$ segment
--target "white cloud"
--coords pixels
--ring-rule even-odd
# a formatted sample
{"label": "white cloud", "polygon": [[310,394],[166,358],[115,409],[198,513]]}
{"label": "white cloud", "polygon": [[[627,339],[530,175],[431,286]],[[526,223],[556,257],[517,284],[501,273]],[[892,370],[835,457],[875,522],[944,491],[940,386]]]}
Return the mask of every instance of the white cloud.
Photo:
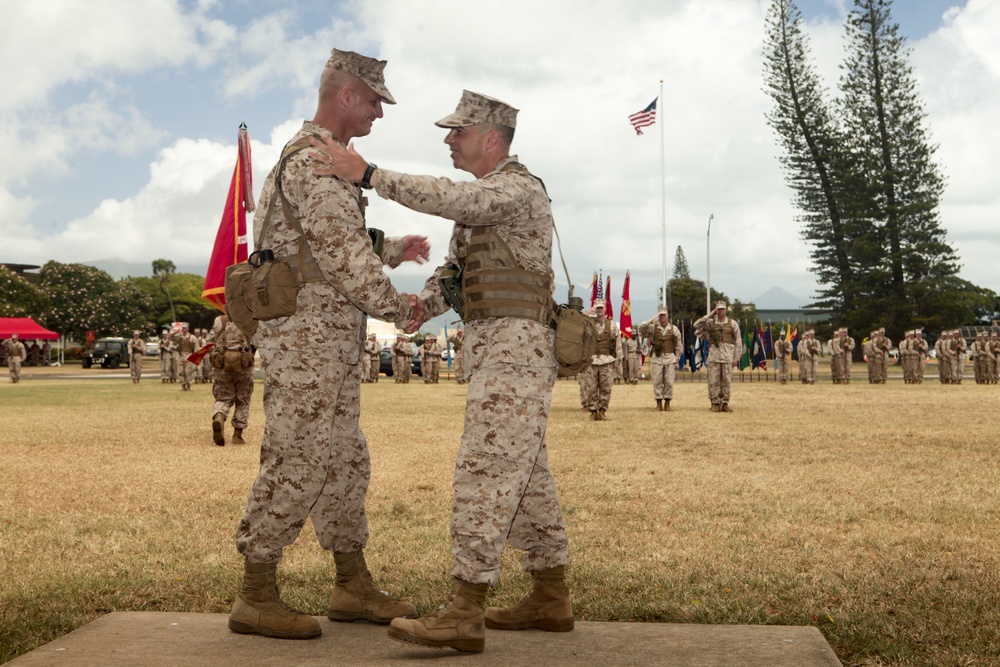
{"label": "white cloud", "polygon": [[[459,0],[387,1],[359,4],[357,13],[300,31],[293,8],[259,16],[241,29],[212,18],[214,2],[186,11],[174,2],[141,3],[102,3],[96,15],[56,17],[51,32],[36,19],[64,3],[22,3],[2,14],[20,20],[27,38],[0,26],[0,53],[5,57],[49,34],[58,44],[26,73],[4,67],[0,77],[15,92],[0,105],[0,132],[0,149],[20,157],[0,165],[0,227],[9,261],[71,261],[108,256],[104,238],[114,236],[117,255],[137,262],[167,256],[178,264],[207,262],[234,163],[236,145],[206,140],[193,115],[191,132],[168,139],[148,123],[149,101],[133,94],[126,105],[116,105],[120,74],[141,71],[155,78],[177,71],[227,82],[218,95],[249,108],[270,105],[297,116],[274,127],[252,127],[257,192],[283,145],[313,109],[319,73],[332,45],[389,59],[386,82],[400,104],[388,107],[371,135],[356,141],[360,153],[390,169],[469,178],[451,169],[442,133],[432,122],[453,110],[463,87],[499,97],[521,108],[515,148],[522,160],[547,183],[573,278],[582,287],[596,268],[612,273],[618,291],[627,268],[632,270],[633,294],[655,295],[660,275],[660,130],[665,130],[667,258],[669,274],[677,245],[683,245],[693,276],[704,277],[706,222],[712,213],[712,284],[735,298],[751,299],[776,284],[801,297],[811,297],[815,285],[777,160],[774,137],[764,118],[770,102],[761,89],[765,1],[715,0],[622,3],[513,0],[494,12],[475,11]],[[988,0],[969,0],[967,8],[949,14],[941,29],[914,44],[913,62],[949,183],[941,211],[943,223],[962,254],[965,278],[998,289],[990,266],[999,249],[992,226],[1000,207],[992,178],[1000,132],[994,121],[1000,111],[1000,48],[996,44],[1000,8]],[[27,227],[35,202],[14,194],[18,184],[36,178],[82,150],[141,150],[144,137],[161,146],[145,184],[130,196],[106,200],[55,235]],[[391,234],[427,233],[440,259],[450,231],[447,222],[413,213],[370,194],[369,222]],[[808,25],[817,64],[833,92],[844,50],[841,23],[822,21]],[[638,138],[625,119],[658,95],[660,78],[665,82],[658,124]],[[89,91],[61,110],[51,102],[68,84]],[[407,266],[397,275],[425,275],[426,268]]]}

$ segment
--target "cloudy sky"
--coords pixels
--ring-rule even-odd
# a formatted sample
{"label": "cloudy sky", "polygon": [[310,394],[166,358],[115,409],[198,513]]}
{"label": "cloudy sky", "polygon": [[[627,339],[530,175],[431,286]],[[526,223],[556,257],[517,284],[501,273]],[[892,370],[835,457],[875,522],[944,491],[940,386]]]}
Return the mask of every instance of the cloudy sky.
{"label": "cloudy sky", "polygon": [[[2,3],[0,13],[0,261],[17,263],[126,261],[145,274],[153,258],[168,258],[182,270],[204,274],[235,162],[237,127],[245,121],[251,135],[256,194],[283,145],[314,110],[318,76],[332,46],[388,59],[387,84],[398,102],[356,146],[367,159],[401,171],[469,178],[453,169],[436,120],[453,110],[463,87],[500,98],[521,109],[514,150],[548,185],[570,272],[580,294],[598,269],[612,275],[616,302],[626,270],[631,270],[633,302],[654,302],[661,275],[660,156],[664,145],[668,277],[677,245],[683,246],[693,277],[705,279],[707,223],[711,215],[711,284],[734,298],[750,301],[776,285],[805,300],[813,296],[816,285],[779,167],[774,137],[764,118],[770,102],[762,90],[762,47],[767,0],[507,0],[495,11],[461,0],[377,0],[334,2],[324,0],[34,0]],[[1000,291],[994,264],[1000,253],[1000,190],[995,183],[1000,141],[1000,4],[994,0],[896,0],[893,14],[907,40],[948,187],[941,204],[941,221],[963,261],[962,276],[979,285]],[[799,0],[818,65],[833,91],[843,53],[843,20],[848,0]],[[368,222],[392,235],[424,232],[432,239],[434,264],[445,254],[450,224],[373,198]],[[664,81],[658,124],[637,137],[626,118],[657,97]],[[428,269],[411,265],[392,272],[401,288],[414,290]]]}

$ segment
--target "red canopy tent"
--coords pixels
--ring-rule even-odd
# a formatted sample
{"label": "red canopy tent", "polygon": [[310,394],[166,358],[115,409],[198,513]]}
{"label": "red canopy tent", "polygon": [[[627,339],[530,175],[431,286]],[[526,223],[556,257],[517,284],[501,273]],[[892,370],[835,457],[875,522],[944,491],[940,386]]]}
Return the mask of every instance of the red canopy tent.
{"label": "red canopy tent", "polygon": [[5,340],[11,338],[13,334],[17,334],[20,339],[25,340],[59,340],[60,334],[48,330],[40,326],[31,318],[0,318],[0,340]]}

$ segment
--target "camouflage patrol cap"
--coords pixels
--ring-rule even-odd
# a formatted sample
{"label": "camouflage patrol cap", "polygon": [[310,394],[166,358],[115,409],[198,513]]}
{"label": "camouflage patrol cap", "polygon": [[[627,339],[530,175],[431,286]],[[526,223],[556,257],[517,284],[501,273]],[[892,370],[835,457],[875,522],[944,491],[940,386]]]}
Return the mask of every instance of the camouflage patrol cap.
{"label": "camouflage patrol cap", "polygon": [[658,309],[657,313],[660,314],[668,314],[668,310],[666,306],[661,305]]}
{"label": "camouflage patrol cap", "polygon": [[716,310],[721,309],[727,309],[728,307],[727,303],[724,301],[719,300],[716,304]]}
{"label": "camouflage patrol cap", "polygon": [[990,336],[996,338],[994,337],[998,337],[998,334],[995,330],[991,332]]}
{"label": "camouflage patrol cap", "polygon": [[605,306],[605,301],[599,298],[594,301],[593,307],[594,305],[594,308],[604,308]]}
{"label": "camouflage patrol cap", "polygon": [[334,48],[325,66],[327,68],[338,70],[352,75],[360,79],[387,104],[395,104],[395,101],[385,85],[383,71],[387,61],[374,59],[351,51],[344,51]]}
{"label": "camouflage patrol cap", "polygon": [[518,110],[500,100],[466,90],[464,90],[455,112],[436,122],[436,126],[445,128],[467,127],[485,123],[512,128],[516,128],[516,117]]}
{"label": "camouflage patrol cap", "polygon": [[141,331],[139,330],[134,330],[133,332],[133,336],[137,336],[141,335]]}

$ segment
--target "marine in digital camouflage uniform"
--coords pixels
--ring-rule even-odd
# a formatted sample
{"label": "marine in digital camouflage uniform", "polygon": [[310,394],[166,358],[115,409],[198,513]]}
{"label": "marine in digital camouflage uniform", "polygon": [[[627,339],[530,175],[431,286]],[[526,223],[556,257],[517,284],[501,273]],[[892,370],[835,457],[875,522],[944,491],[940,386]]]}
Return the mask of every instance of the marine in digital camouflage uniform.
{"label": "marine in digital camouflage uniform", "polygon": [[172,340],[176,346],[178,376],[181,381],[183,391],[189,391],[193,380],[196,367],[193,363],[188,360],[188,357],[199,349],[197,338],[189,332],[189,326],[186,322],[181,324],[181,332],[172,336]]}
{"label": "marine in digital camouflage uniform", "polygon": [[[260,322],[255,338],[264,378],[264,430],[259,469],[236,533],[236,547],[245,559],[244,582],[229,619],[230,630],[276,637],[311,638],[322,632],[316,619],[289,609],[280,599],[275,583],[277,564],[309,518],[322,548],[333,553],[337,576],[326,614],[330,620],[387,623],[391,618],[415,614],[415,606],[393,599],[374,583],[362,553],[368,538],[365,498],[370,476],[369,451],[359,425],[360,393],[358,361],[363,349],[368,315],[403,326],[423,314],[418,299],[397,292],[383,271],[383,261],[393,267],[402,261],[426,259],[430,251],[425,237],[386,238],[381,257],[375,252],[365,224],[365,200],[359,188],[343,180],[315,174],[316,159],[308,141],[320,137],[344,143],[369,133],[373,122],[382,116],[382,103],[393,103],[381,75],[385,62],[334,49],[321,76],[317,111],[313,120],[304,122],[265,181],[254,221],[258,247],[272,249],[276,257],[302,257],[296,312],[292,316]],[[278,197],[274,182],[279,171],[282,191],[301,228],[302,234],[280,204],[275,206],[266,235],[262,228],[273,197]]]}
{"label": "marine in digital camouflage uniform", "polygon": [[167,331],[163,331],[161,335],[159,350],[160,371],[161,383],[175,382],[174,357],[174,353],[176,349],[176,345],[171,339]]}
{"label": "marine in digital camouflage uniform", "polygon": [[370,334],[365,344],[363,359],[368,365],[369,369],[367,377],[367,382],[372,383],[378,382],[379,374],[379,355],[380,347],[375,334]]}
{"label": "marine in digital camouflage uniform", "polygon": [[254,387],[254,354],[249,342],[237,326],[230,321],[226,315],[216,317],[210,334],[215,344],[209,356],[217,362],[212,389],[215,401],[212,408],[212,422],[213,442],[219,446],[225,446],[224,428],[230,409],[233,409],[232,423],[234,430],[232,441],[234,445],[244,445],[243,432],[247,427],[251,400]]}
{"label": "marine in digital camouflage uniform", "polygon": [[927,341],[922,336],[922,329],[914,329],[914,338],[910,348],[914,354],[914,362],[913,379],[916,384],[922,384],[929,348]]}
{"label": "marine in digital camouflage uniform", "polygon": [[915,352],[912,347],[913,340],[915,335],[913,330],[908,330],[904,332],[904,338],[899,343],[897,347],[905,384],[913,384],[915,375]]}
{"label": "marine in digital camouflage uniform", "polygon": [[836,329],[830,343],[830,357],[831,379],[833,384],[840,384],[844,383],[843,370],[844,365],[843,361],[844,351],[841,343],[842,337],[841,329]]}
{"label": "marine in digital camouflage uniform", "polygon": [[605,315],[605,308],[603,299],[596,299],[592,315],[595,321],[597,336],[596,348],[590,366],[581,373],[581,388],[584,398],[584,405],[591,414],[593,421],[607,420],[606,413],[609,407],[615,375],[615,361],[622,356],[621,337],[618,329]]}
{"label": "marine in digital camouflage uniform", "polygon": [[778,339],[774,341],[773,347],[776,365],[776,373],[780,384],[786,384],[790,377],[790,372],[792,352],[792,342],[786,339],[786,329],[781,329]]}
{"label": "marine in digital camouflage uniform", "polygon": [[797,348],[801,381],[805,384],[815,384],[817,373],[820,350],[820,343],[815,338],[815,331],[811,328],[806,330],[803,337],[800,341]]}
{"label": "marine in digital camouflage uniform", "polygon": [[[395,619],[390,626],[391,638],[429,646],[481,652],[485,644],[485,628],[571,630],[574,619],[563,570],[568,560],[567,536],[554,480],[548,465],[545,436],[557,366],[553,352],[551,246],[553,223],[549,199],[542,184],[508,153],[517,111],[501,101],[465,91],[455,113],[436,123],[449,130],[446,139],[455,167],[477,176],[472,182],[403,174],[378,168],[371,179],[379,195],[420,212],[455,221],[446,261],[427,282],[421,295],[428,318],[449,310],[437,279],[444,272],[463,268],[461,314],[465,323],[464,362],[469,380],[464,431],[455,470],[452,519],[453,595],[441,608],[417,620]],[[533,591],[514,608],[484,610],[487,591],[500,577],[500,555],[506,541],[525,552],[525,567],[533,576]],[[367,165],[359,155],[331,147],[334,173],[357,182]]]}
{"label": "marine in digital camouflage uniform", "polygon": [[442,348],[437,342],[436,336],[428,335],[425,340],[419,351],[421,362],[421,370],[423,377],[424,383],[438,383]]}
{"label": "marine in digital camouflage uniform", "polygon": [[739,324],[727,316],[727,304],[723,301],[718,301],[715,309],[694,322],[695,335],[709,342],[709,353],[706,362],[708,391],[712,412],[733,412],[730,406],[732,375],[733,367],[742,354],[742,339]]}
{"label": "marine in digital camouflage uniform", "polygon": [[141,335],[141,331],[137,330],[133,332],[133,337],[127,344],[129,359],[130,376],[134,385],[140,382],[142,371],[142,364],[145,353],[145,342]]}
{"label": "marine in digital camouflage uniform", "polygon": [[633,331],[631,337],[625,335],[622,340],[623,354],[625,362],[625,380],[628,384],[635,385],[638,383],[642,359],[637,336]]}
{"label": "marine in digital camouflage uniform", "polygon": [[952,383],[957,384],[962,384],[967,356],[967,344],[960,330],[954,330],[952,333],[952,347],[954,354],[952,358]]}
{"label": "marine in digital camouflage uniform", "polygon": [[1000,338],[995,330],[990,333],[988,346],[989,362],[989,382],[997,385],[1000,374]]}
{"label": "marine in digital camouflage uniform", "polygon": [[453,351],[452,364],[452,372],[458,384],[463,384],[467,381],[464,376],[463,356],[462,351],[464,340],[464,334],[463,329],[458,329],[456,333],[451,336],[448,340],[451,345]]}
{"label": "marine in digital camouflage uniform", "polygon": [[847,328],[842,328],[841,345],[844,353],[842,359],[842,374],[844,383],[849,384],[851,379],[853,363],[853,353],[856,348],[856,343],[853,337],[850,336]]}
{"label": "marine in digital camouflage uniform", "polygon": [[936,359],[938,370],[939,382],[942,384],[949,384],[950,366],[950,362],[947,357],[948,353],[948,343],[950,336],[950,332],[946,331],[941,331],[935,344]]}
{"label": "marine in digital camouflage uniform", "polygon": [[394,366],[394,379],[396,383],[409,383],[412,373],[412,360],[413,352],[411,344],[406,336],[400,335],[392,346]]}
{"label": "marine in digital camouflage uniform", "polygon": [[886,335],[885,328],[880,326],[873,347],[875,351],[877,383],[881,384],[885,384],[887,380],[888,368],[891,364],[890,359],[890,351],[892,346],[892,342]]}
{"label": "marine in digital camouflage uniform", "polygon": [[652,376],[655,402],[659,411],[672,411],[671,404],[673,396],[673,389],[679,357],[683,351],[683,344],[680,331],[676,326],[670,323],[668,310],[664,305],[658,308],[657,316],[637,326],[637,330],[643,337],[652,341],[650,356],[650,371]]}
{"label": "marine in digital camouflage uniform", "polygon": [[12,334],[11,338],[3,342],[6,353],[11,383],[18,383],[20,378],[22,364],[27,356],[27,352],[25,346],[18,338],[18,334]]}

